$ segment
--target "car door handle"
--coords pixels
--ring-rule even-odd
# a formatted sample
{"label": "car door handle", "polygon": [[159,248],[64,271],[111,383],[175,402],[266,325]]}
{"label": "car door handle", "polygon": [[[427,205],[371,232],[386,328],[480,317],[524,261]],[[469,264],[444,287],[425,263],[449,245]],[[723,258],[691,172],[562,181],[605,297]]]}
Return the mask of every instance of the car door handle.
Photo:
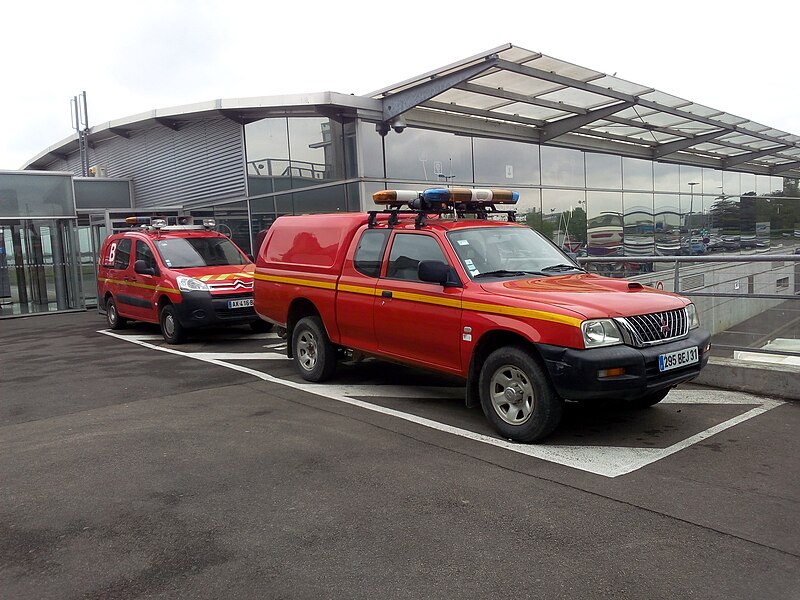
{"label": "car door handle", "polygon": [[384,298],[392,298],[392,292],[387,290],[383,290],[380,295]]}

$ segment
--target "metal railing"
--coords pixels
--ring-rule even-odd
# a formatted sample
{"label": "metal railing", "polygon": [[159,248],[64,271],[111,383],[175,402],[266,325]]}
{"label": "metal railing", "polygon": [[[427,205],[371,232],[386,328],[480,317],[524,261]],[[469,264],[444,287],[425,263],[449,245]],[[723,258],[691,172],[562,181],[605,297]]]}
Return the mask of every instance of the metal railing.
{"label": "metal railing", "polygon": [[692,299],[697,307],[703,324],[712,334],[712,346],[719,354],[728,355],[742,351],[795,357],[800,354],[800,254],[759,254],[747,255],[578,257],[577,262],[589,271],[633,280],[657,289],[679,293]]}

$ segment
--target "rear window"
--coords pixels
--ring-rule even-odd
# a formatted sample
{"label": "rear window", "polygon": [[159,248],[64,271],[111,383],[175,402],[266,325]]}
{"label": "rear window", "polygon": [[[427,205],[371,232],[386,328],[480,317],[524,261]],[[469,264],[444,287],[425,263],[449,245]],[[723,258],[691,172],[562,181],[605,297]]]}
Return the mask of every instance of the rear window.
{"label": "rear window", "polygon": [[156,246],[164,264],[170,268],[185,268],[211,266],[242,265],[250,262],[229,239],[220,237],[174,238],[157,240]]}

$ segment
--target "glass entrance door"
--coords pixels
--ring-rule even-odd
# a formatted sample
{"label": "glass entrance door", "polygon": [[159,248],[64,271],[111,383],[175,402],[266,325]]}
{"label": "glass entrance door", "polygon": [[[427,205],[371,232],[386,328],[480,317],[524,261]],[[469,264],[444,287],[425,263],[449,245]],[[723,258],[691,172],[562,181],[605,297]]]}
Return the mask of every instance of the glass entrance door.
{"label": "glass entrance door", "polygon": [[78,275],[79,254],[75,220],[69,219],[27,219],[15,220],[0,220],[0,294],[0,316],[40,313],[85,308],[81,284]]}

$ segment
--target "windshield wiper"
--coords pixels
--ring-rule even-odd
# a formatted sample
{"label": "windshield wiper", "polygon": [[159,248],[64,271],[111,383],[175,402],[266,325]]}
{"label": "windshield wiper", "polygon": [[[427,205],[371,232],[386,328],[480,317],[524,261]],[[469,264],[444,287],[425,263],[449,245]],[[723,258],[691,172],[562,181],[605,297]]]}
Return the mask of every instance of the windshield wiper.
{"label": "windshield wiper", "polygon": [[515,271],[501,269],[493,271],[483,272],[474,276],[474,278],[491,277],[506,277],[517,276],[534,275],[545,276],[548,274],[538,271]]}
{"label": "windshield wiper", "polygon": [[568,264],[556,264],[543,268],[542,271],[547,272],[552,272],[550,271],[559,272],[564,271],[575,270],[585,272],[585,269],[579,267],[574,265]]}

